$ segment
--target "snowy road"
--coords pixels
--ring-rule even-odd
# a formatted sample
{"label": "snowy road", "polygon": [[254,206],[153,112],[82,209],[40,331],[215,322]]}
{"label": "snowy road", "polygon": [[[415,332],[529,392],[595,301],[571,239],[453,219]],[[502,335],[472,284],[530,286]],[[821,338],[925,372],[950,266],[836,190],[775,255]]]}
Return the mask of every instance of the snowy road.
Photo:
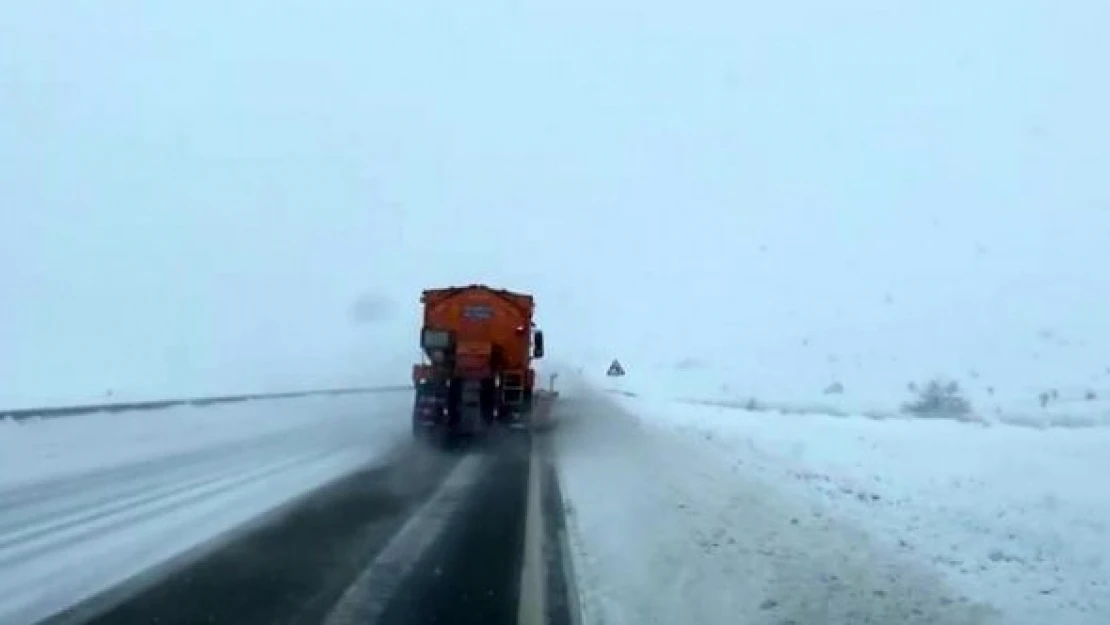
{"label": "snowy road", "polygon": [[[410,441],[405,396],[275,402],[247,407],[167,412],[160,419],[108,417],[101,421],[47,421],[0,430],[8,450],[23,447],[22,472],[9,471],[0,485],[0,624],[91,625],[226,623],[342,624],[372,622],[402,625],[433,622],[518,625],[521,614],[555,613],[552,625],[568,622],[560,558],[544,559],[551,530],[561,526],[562,509],[542,488],[551,476],[526,435],[501,436],[466,450],[436,451]],[[62,464],[55,454],[84,433],[89,444]],[[42,454],[56,460],[35,463]]]}
{"label": "snowy road", "polygon": [[[136,587],[118,589],[43,625],[80,623],[86,625],[162,625],[280,623],[288,625],[377,623],[385,625],[422,625],[428,623],[520,625],[519,615],[529,598],[522,590],[523,558],[527,532],[525,503],[531,491],[529,439],[513,437],[466,452],[442,453],[406,443],[389,464],[361,470],[316,491],[280,515],[178,569]],[[555,616],[547,624],[562,625],[557,598],[545,600]],[[540,577],[554,588],[554,575]],[[550,507],[551,515],[561,515],[561,508]]]}
{"label": "snowy road", "polygon": [[131,415],[112,415],[5,425],[0,432],[9,453],[4,460],[0,499],[0,623],[30,623],[161,564],[183,556],[193,557],[234,537],[232,530],[241,529],[327,482],[369,463],[384,462],[387,454],[408,432],[395,415],[405,399],[376,398],[376,402],[352,398],[269,402],[211,410],[187,410]]}

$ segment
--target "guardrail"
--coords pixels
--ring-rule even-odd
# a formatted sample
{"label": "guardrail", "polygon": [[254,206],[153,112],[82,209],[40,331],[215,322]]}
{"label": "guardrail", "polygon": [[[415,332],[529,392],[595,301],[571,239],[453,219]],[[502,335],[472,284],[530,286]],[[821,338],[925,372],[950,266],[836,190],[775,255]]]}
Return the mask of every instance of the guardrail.
{"label": "guardrail", "polygon": [[58,418],[99,413],[112,413],[161,410],[181,406],[195,406],[199,407],[258,400],[278,400],[312,396],[362,394],[406,391],[412,389],[411,385],[395,385],[391,386],[361,387],[270,393],[263,393],[217,396],[194,398],[91,404],[5,410],[0,409],[0,419]]}

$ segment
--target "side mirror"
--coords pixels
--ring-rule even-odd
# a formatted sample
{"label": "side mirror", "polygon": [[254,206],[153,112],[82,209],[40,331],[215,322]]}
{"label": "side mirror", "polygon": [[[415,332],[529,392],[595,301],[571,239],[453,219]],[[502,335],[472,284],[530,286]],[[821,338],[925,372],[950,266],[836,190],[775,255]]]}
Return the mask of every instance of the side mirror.
{"label": "side mirror", "polygon": [[538,359],[544,357],[544,337],[542,331],[536,331],[534,335],[534,340],[533,357]]}

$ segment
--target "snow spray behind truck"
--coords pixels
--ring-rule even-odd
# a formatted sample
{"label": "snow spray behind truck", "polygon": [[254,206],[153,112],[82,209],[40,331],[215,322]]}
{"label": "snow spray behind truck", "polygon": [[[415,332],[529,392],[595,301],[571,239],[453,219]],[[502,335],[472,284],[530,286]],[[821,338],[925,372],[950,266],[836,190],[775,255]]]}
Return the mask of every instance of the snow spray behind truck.
{"label": "snow spray behind truck", "polygon": [[544,351],[543,333],[536,328],[533,320],[534,302],[531,295],[472,283],[473,285],[424,290],[422,294],[423,314],[420,343],[424,358],[412,370],[415,395],[413,418],[413,435],[418,438],[450,439],[455,437],[480,435],[495,427],[527,428],[535,400],[535,372],[531,366],[533,359],[542,358]]}

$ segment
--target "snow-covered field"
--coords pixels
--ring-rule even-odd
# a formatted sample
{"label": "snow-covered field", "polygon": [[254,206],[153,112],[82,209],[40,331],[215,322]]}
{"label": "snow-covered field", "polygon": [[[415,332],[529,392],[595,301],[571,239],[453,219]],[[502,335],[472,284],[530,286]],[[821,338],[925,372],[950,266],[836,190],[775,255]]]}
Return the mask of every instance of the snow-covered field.
{"label": "snow-covered field", "polygon": [[358,467],[382,458],[408,435],[408,422],[404,418],[408,394],[384,393],[371,395],[252,402],[223,406],[0,423],[0,615],[0,624],[34,621],[259,517],[280,505]]}
{"label": "snow-covered field", "polygon": [[[762,407],[791,412],[851,415],[898,416],[903,405],[916,399],[919,393],[909,385],[920,388],[936,376],[958,382],[975,420],[1039,427],[1057,425],[1073,426],[1110,425],[1110,370],[1071,379],[1048,375],[1016,382],[1003,377],[992,377],[977,371],[950,371],[948,377],[922,370],[914,377],[873,362],[856,367],[835,365],[798,353],[788,366],[767,366],[768,358],[750,358],[746,366],[723,364],[706,359],[682,358],[669,362],[654,358],[621,360],[628,378],[603,378],[610,361],[595,359],[580,373],[592,379],[602,379],[607,387],[634,393],[647,399],[678,400],[727,405],[745,405],[753,401]],[[1050,400],[1042,407],[1039,394],[1055,391]]]}
{"label": "snow-covered field", "polygon": [[589,624],[694,622],[816,625],[908,623],[1038,625],[1099,625],[1110,621],[1110,494],[1099,481],[1110,472],[1110,428],[1042,429],[939,421],[763,413],[606,393],[585,385],[567,389],[558,408],[561,425],[556,438],[583,603]]}

